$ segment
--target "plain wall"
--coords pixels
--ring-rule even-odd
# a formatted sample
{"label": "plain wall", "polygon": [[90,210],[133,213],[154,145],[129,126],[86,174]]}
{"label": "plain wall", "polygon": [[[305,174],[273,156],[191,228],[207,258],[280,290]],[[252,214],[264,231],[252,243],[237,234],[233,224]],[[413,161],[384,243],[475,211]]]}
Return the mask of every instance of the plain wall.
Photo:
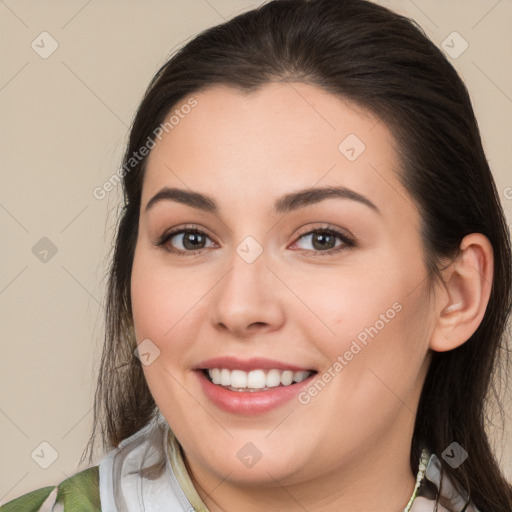
{"label": "plain wall", "polygon": [[[129,126],[147,84],[172,51],[202,30],[262,2],[242,0],[62,1],[0,1],[0,148],[1,178],[0,201],[1,248],[0,289],[1,326],[0,389],[0,503],[34,489],[59,482],[82,468],[77,465],[91,432],[93,395],[103,333],[103,310],[106,264],[121,195],[118,187],[102,200],[94,199],[93,189],[104,184],[119,168]],[[486,150],[509,221],[512,213],[512,143],[512,2],[501,0],[396,0],[379,2],[416,20],[438,46],[456,30],[470,45],[458,58],[450,58],[470,90]],[[506,397],[508,420],[503,438],[492,432],[498,460],[512,482],[512,408],[510,395]],[[50,51],[52,42],[46,32],[59,44],[55,52],[45,59],[39,54]],[[52,449],[58,457],[46,470],[39,465],[51,462]]]}

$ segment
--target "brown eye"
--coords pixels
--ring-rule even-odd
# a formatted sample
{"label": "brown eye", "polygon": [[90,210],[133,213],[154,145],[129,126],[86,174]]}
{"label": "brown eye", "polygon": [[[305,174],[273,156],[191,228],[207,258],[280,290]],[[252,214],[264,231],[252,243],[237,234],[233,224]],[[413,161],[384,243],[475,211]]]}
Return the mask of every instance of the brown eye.
{"label": "brown eye", "polygon": [[323,231],[321,232],[315,232],[304,236],[300,238],[302,239],[309,236],[313,237],[311,239],[312,245],[315,250],[322,250],[326,249],[328,250],[334,248],[336,245],[336,240],[337,236],[328,232]]}
{"label": "brown eye", "polygon": [[207,248],[206,243],[209,238],[204,232],[196,229],[179,229],[163,235],[156,245],[159,246],[172,253],[183,255],[187,253],[192,254]]}
{"label": "brown eye", "polygon": [[183,231],[170,237],[169,241],[175,238],[178,240],[181,235],[181,243],[184,249],[190,250],[203,249],[205,244],[207,237],[203,234],[197,231]]}
{"label": "brown eye", "polygon": [[353,247],[356,245],[354,240],[353,240],[346,235],[338,231],[331,229],[321,228],[323,229],[318,229],[312,230],[300,236],[295,244],[296,246],[301,241],[309,239],[310,241],[310,247],[302,247],[305,251],[321,254],[330,254]]}

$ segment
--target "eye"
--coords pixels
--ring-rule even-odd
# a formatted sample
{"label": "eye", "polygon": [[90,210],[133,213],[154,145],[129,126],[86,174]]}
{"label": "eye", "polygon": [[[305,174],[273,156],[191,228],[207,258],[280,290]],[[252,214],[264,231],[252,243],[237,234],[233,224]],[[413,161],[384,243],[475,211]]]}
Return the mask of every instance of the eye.
{"label": "eye", "polygon": [[180,255],[195,254],[208,247],[205,244],[207,239],[211,239],[206,233],[199,229],[193,228],[182,228],[166,233],[159,238],[155,244],[174,254]]}
{"label": "eye", "polygon": [[[164,234],[153,244],[162,248],[168,252],[178,255],[193,255],[199,253],[203,250],[215,246],[215,244],[206,245],[207,241],[211,239],[204,231],[194,226],[182,227]],[[301,247],[307,252],[317,255],[327,255],[351,248],[356,246],[356,242],[350,237],[344,233],[330,227],[321,227],[307,232],[301,235],[294,244],[295,245],[309,238],[313,248],[311,249]],[[335,243],[337,238],[340,243]]]}
{"label": "eye", "polygon": [[[301,235],[295,245],[302,241],[309,239],[312,246],[312,249],[301,247],[309,252],[314,252],[320,255],[332,254],[356,246],[355,241],[347,235],[334,229],[325,227],[308,231],[307,233]],[[337,238],[340,242],[336,243]]]}

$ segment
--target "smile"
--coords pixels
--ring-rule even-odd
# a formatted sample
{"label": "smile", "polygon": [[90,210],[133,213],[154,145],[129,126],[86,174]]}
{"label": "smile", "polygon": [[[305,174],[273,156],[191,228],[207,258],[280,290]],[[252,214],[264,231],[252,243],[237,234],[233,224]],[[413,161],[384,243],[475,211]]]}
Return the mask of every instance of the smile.
{"label": "smile", "polygon": [[295,383],[300,383],[312,375],[313,371],[297,371],[273,369],[257,369],[250,371],[246,371],[238,369],[231,370],[226,368],[212,368],[204,371],[207,378],[214,384],[219,385],[232,391],[244,392],[267,391],[273,388],[290,386]]}
{"label": "smile", "polygon": [[205,398],[211,405],[228,413],[236,415],[251,416],[269,413],[274,409],[278,409],[286,404],[300,404],[295,399],[302,390],[309,385],[318,372],[314,370],[296,369],[259,368],[253,364],[245,370],[233,368],[234,364],[230,364],[231,368],[224,368],[220,365],[194,370]]}

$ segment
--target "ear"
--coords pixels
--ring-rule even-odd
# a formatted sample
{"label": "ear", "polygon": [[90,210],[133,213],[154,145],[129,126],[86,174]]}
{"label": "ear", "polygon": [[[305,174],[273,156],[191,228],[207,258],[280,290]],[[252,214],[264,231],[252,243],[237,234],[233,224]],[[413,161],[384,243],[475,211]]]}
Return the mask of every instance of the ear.
{"label": "ear", "polygon": [[479,233],[471,233],[462,240],[459,254],[448,267],[441,272],[444,285],[436,290],[435,326],[433,330],[429,345],[432,350],[440,352],[452,350],[466,342],[474,333],[483,319],[489,299],[492,286],[494,262],[492,246],[488,238]]}

